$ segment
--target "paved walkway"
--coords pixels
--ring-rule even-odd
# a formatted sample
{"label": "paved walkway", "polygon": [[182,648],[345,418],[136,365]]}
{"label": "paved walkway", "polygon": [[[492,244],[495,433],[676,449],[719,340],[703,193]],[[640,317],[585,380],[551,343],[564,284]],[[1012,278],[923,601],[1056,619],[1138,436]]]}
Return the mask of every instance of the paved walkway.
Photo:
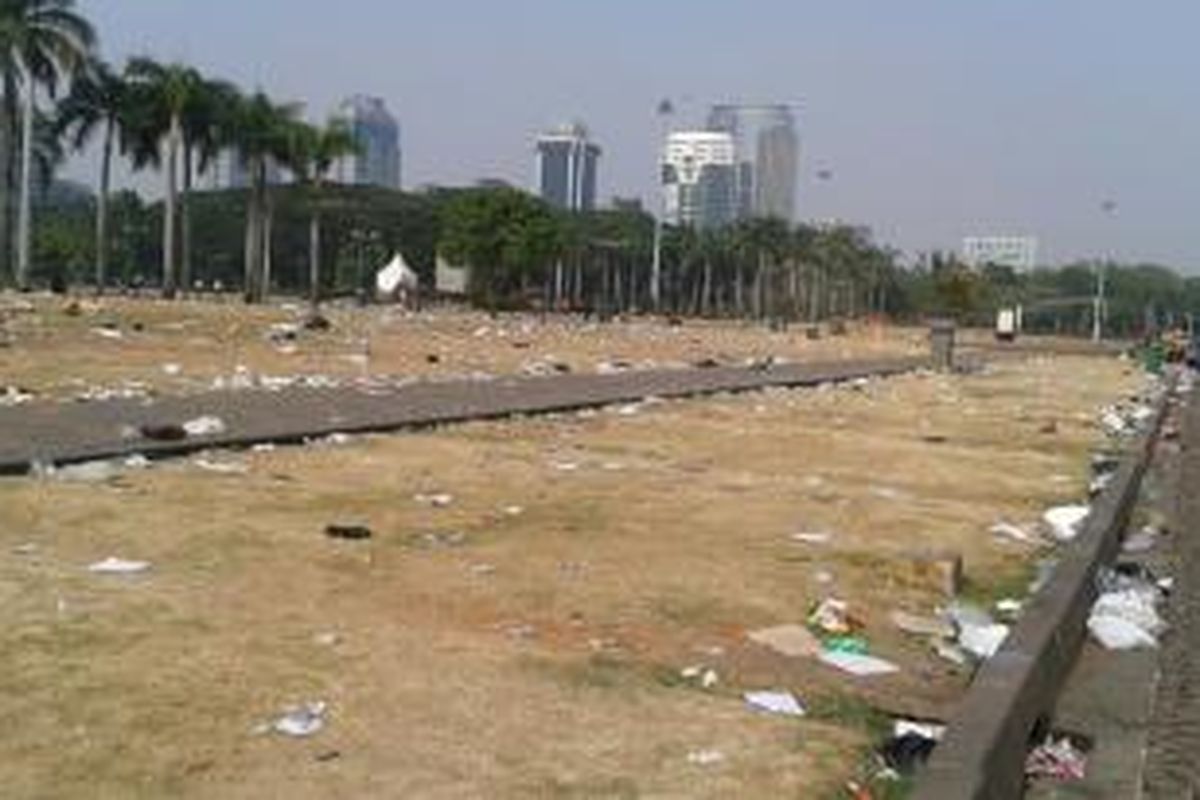
{"label": "paved walkway", "polygon": [[1166,610],[1167,632],[1163,637],[1145,777],[1145,792],[1140,796],[1153,800],[1200,798],[1200,495],[1196,492],[1200,483],[1200,393],[1199,389],[1190,399],[1184,412],[1181,464],[1177,485],[1171,495],[1170,575],[1174,577],[1174,589]]}
{"label": "paved walkway", "polygon": [[[911,371],[927,363],[913,358],[773,366],[769,369],[722,367],[707,369],[636,371],[610,375],[565,375],[549,377],[510,377],[484,381],[422,382],[398,387],[227,391],[149,401],[125,400],[81,403],[42,403],[0,409],[0,473],[24,473],[35,463],[62,464],[141,453],[153,457],[180,455],[212,447],[242,447],[265,442],[294,442],[339,432],[356,433],[383,431],[526,414],[539,414],[636,401],[650,396],[677,397],[783,386],[802,386]],[[207,414],[220,418],[226,426],[223,433],[174,441],[153,441],[131,433],[146,425],[177,425]]]}

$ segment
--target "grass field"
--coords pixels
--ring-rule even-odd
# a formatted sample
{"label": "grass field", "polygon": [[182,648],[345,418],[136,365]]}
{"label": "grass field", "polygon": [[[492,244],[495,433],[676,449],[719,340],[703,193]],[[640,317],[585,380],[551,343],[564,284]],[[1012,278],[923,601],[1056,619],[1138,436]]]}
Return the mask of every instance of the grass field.
{"label": "grass field", "polygon": [[[998,360],[983,375],[912,375],[852,388],[770,392],[353,440],[349,445],[221,455],[246,471],[221,475],[181,460],[95,484],[11,478],[0,483],[0,725],[0,783],[7,798],[228,798],[429,797],[433,798],[836,797],[871,742],[876,708],[940,715],[959,697],[968,676],[890,626],[892,608],[928,614],[945,598],[910,568],[912,555],[947,550],[963,556],[972,593],[984,597],[1019,585],[1035,552],[988,535],[995,521],[1031,522],[1048,504],[1079,499],[1086,484],[1087,453],[1100,439],[1095,410],[1134,388],[1138,378],[1116,359],[1049,356]],[[874,341],[867,334],[816,344],[737,327],[580,330],[561,324],[529,332],[530,347],[475,332],[483,318],[380,320],[372,349],[383,371],[401,373],[438,350],[444,369],[504,371],[547,351],[582,368],[604,358],[687,360],[724,351],[731,359],[769,353],[832,356],[915,347],[901,335]],[[206,338],[182,374],[209,377],[225,370],[209,321],[195,331],[146,334],[153,342],[91,341],[88,322],[73,316],[40,339],[27,327],[1,356],[48,392],[78,369],[98,383],[154,373],[176,343]],[[747,641],[751,629],[804,620],[812,603],[829,595],[845,599],[862,621],[873,652],[902,666],[898,676],[850,679],[808,659],[784,657]],[[289,704],[328,702],[325,730],[306,740],[256,732]],[[820,712],[801,720],[760,716],[743,707],[741,691],[789,688]],[[277,310],[255,318],[241,355],[254,369],[279,371],[273,348],[255,339]],[[147,574],[122,577],[90,574],[85,566],[109,555],[152,562]],[[366,524],[375,532],[368,542],[335,541],[322,533],[330,522]],[[693,665],[716,671],[718,683],[706,689],[680,673]],[[298,363],[325,371],[337,359],[327,354],[296,353]],[[85,364],[84,352],[112,345],[112,364]],[[55,341],[66,355],[57,365],[34,364]],[[152,330],[163,324],[154,305],[135,311]],[[824,545],[794,541],[800,531],[828,531]],[[693,763],[701,750],[721,753],[715,764]],[[195,306],[186,311],[203,318],[229,312]],[[454,496],[445,508],[427,502],[438,492]]]}

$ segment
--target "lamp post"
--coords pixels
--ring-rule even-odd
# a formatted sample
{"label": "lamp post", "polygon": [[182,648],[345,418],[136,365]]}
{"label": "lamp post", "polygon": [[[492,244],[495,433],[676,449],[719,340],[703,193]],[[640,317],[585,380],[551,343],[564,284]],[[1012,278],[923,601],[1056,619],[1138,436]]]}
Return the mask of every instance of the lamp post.
{"label": "lamp post", "polygon": [[654,186],[655,201],[652,207],[656,208],[651,272],[650,297],[652,307],[655,312],[661,311],[661,285],[663,230],[666,207],[663,189],[661,150],[665,145],[665,139],[669,129],[669,121],[674,112],[674,107],[670,99],[663,99],[657,107],[658,126],[655,153],[656,172]]}
{"label": "lamp post", "polygon": [[[1093,301],[1093,321],[1092,340],[1096,343],[1101,342],[1103,337],[1103,318],[1105,314],[1106,300],[1106,274],[1108,255],[1101,258],[1096,270],[1096,290]],[[1101,203],[1101,211],[1110,219],[1114,217],[1118,207],[1116,202],[1110,199]]]}

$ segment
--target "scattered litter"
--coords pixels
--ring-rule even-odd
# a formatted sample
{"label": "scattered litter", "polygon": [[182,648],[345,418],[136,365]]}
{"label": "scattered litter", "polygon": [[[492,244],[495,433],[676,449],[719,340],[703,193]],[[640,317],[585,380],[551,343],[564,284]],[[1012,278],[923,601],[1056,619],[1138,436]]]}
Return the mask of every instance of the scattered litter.
{"label": "scattered litter", "polygon": [[994,656],[999,650],[1010,633],[1009,627],[1001,624],[979,625],[967,624],[960,625],[959,644],[965,650],[980,659],[985,660]]}
{"label": "scattered litter", "polygon": [[1057,559],[1042,559],[1037,562],[1036,567],[1036,574],[1029,587],[1029,594],[1037,594],[1050,580],[1057,566]]}
{"label": "scattered litter", "polygon": [[249,473],[249,467],[246,463],[239,461],[219,461],[204,457],[198,457],[192,462],[200,469],[217,474],[228,475],[243,475]]}
{"label": "scattered litter", "polygon": [[313,638],[314,643],[323,647],[333,647],[340,643],[341,639],[340,635],[335,632],[324,632],[315,635]]}
{"label": "scattered litter", "polygon": [[859,653],[824,650],[819,657],[822,662],[845,672],[862,677],[866,677],[896,673],[900,670],[895,664],[879,658]]}
{"label": "scattered litter", "polygon": [[1086,755],[1074,746],[1067,737],[1057,741],[1051,736],[1046,742],[1033,749],[1028,755],[1025,771],[1026,777],[1068,781],[1084,779],[1086,770]]}
{"label": "scattered litter", "polygon": [[454,499],[453,495],[446,493],[436,493],[434,494],[418,494],[413,497],[416,502],[436,508],[444,508],[448,507],[453,503]]}
{"label": "scattered litter", "polygon": [[747,637],[752,641],[788,657],[817,657],[823,649],[820,642],[806,627],[792,624],[763,629],[751,632]]}
{"label": "scattered litter", "polygon": [[23,543],[12,548],[12,553],[16,555],[30,556],[36,554],[38,550],[38,546],[33,543]]}
{"label": "scattered litter", "polygon": [[534,638],[537,634],[536,628],[532,625],[527,623],[510,624],[503,627],[503,631],[511,638],[516,639],[529,639]]}
{"label": "scattered litter", "polygon": [[941,640],[938,640],[933,643],[933,650],[935,654],[947,661],[959,666],[965,666],[969,663],[970,658],[964,649],[955,643]]}
{"label": "scattered litter", "polygon": [[286,709],[284,714],[272,724],[272,728],[275,732],[289,737],[298,738],[308,737],[317,733],[324,727],[327,704],[323,702],[311,702],[303,705]]}
{"label": "scattered litter", "polygon": [[95,574],[125,575],[142,573],[148,571],[151,565],[147,562],[143,561],[127,560],[115,557],[110,557],[104,560],[89,565],[88,571]]}
{"label": "scattered litter", "polygon": [[958,644],[963,650],[977,658],[985,660],[992,657],[999,650],[1010,631],[1008,626],[999,624],[984,610],[966,603],[955,603],[949,608],[948,613],[959,628]]}
{"label": "scattered litter", "polygon": [[950,639],[956,635],[956,628],[951,622],[935,617],[925,617],[912,614],[900,610],[896,610],[890,613],[891,621],[897,628],[906,633],[917,636],[930,636]]}
{"label": "scattered litter", "polygon": [[274,452],[277,449],[275,444],[271,443],[261,443],[255,445],[251,448],[251,452],[257,454],[262,454]]}
{"label": "scattered litter", "polygon": [[709,750],[690,751],[687,756],[687,761],[691,764],[699,766],[711,766],[723,762],[726,757],[720,750]]}
{"label": "scattered litter", "polygon": [[573,472],[578,470],[580,465],[575,462],[553,462],[552,467],[556,470],[562,472]]}
{"label": "scattered litter", "polygon": [[1043,520],[1049,527],[1055,539],[1062,542],[1070,541],[1077,537],[1080,532],[1083,523],[1090,513],[1090,507],[1083,505],[1068,505],[1051,508],[1044,513]]}
{"label": "scattered litter", "polygon": [[480,563],[478,564],[474,564],[469,567],[469,571],[474,575],[478,577],[485,577],[495,574],[496,568],[494,565],[485,563]]}
{"label": "scattered litter", "polygon": [[814,531],[812,532],[801,532],[792,534],[791,539],[796,542],[805,544],[818,545],[828,544],[832,539],[831,533],[820,531]]}
{"label": "scattered litter", "polygon": [[466,544],[467,538],[466,534],[460,531],[453,531],[449,532],[433,532],[427,533],[421,536],[421,540],[426,546],[436,549],[460,547]]}
{"label": "scattered litter", "polygon": [[705,670],[701,677],[701,686],[705,689],[712,689],[718,684],[719,680],[717,672],[711,668],[706,670]]}
{"label": "scattered litter", "polygon": [[869,653],[869,644],[864,638],[852,636],[837,636],[826,639],[824,643],[824,649],[828,652],[832,652],[865,655]]}
{"label": "scattered litter", "polygon": [[1159,539],[1159,530],[1151,525],[1147,525],[1125,539],[1122,546],[1123,552],[1127,554],[1135,554],[1148,552],[1155,547]]}
{"label": "scattered litter", "polygon": [[989,532],[995,536],[1013,540],[1024,543],[1036,543],[1040,541],[1039,537],[1024,528],[1017,525],[1005,522],[1000,522],[990,527]]}
{"label": "scattered litter", "polygon": [[124,338],[123,332],[117,329],[100,327],[95,327],[90,329],[93,334],[109,340],[120,340]]}
{"label": "scattered litter", "polygon": [[153,463],[144,455],[139,453],[135,453],[128,456],[124,459],[123,464],[126,469],[135,470],[148,469]]}
{"label": "scattered litter", "polygon": [[901,719],[893,721],[893,736],[898,737],[909,735],[914,735],[935,741],[940,741],[944,736],[947,728],[944,724]]}
{"label": "scattered litter", "polygon": [[850,616],[848,604],[843,601],[831,598],[827,598],[817,605],[810,615],[808,621],[810,627],[814,627],[824,633],[834,635],[846,635],[861,626]]}
{"label": "scattered litter", "polygon": [[1088,621],[1088,629],[1096,640],[1107,649],[1120,650],[1158,647],[1158,637],[1167,627],[1156,609],[1163,591],[1152,576],[1139,575],[1132,577],[1110,572],[1101,575],[1101,593],[1092,608]]}
{"label": "scattered litter", "polygon": [[331,523],[326,526],[324,531],[326,536],[332,538],[355,541],[367,540],[372,538],[373,532],[368,526],[356,524],[343,524]]}
{"label": "scattered litter", "polygon": [[893,736],[879,749],[879,754],[885,766],[899,776],[911,775],[927,761],[943,735],[945,730],[944,726],[927,724],[902,720],[895,722]]}
{"label": "scattered litter", "polygon": [[0,407],[11,407],[26,404],[34,399],[34,395],[15,386],[5,386],[0,393]]}
{"label": "scattered litter", "polygon": [[226,427],[224,423],[219,417],[211,416],[202,416],[183,423],[182,427],[188,437],[195,437],[219,435],[226,431]]}
{"label": "scattered litter", "polygon": [[997,613],[1010,618],[1014,618],[1020,615],[1025,607],[1022,601],[1011,598],[1006,598],[997,601],[994,607]]}
{"label": "scattered litter", "polygon": [[173,377],[178,376],[182,373],[182,365],[175,363],[162,364],[162,370],[165,375]]}
{"label": "scattered litter", "polygon": [[111,461],[100,460],[68,465],[55,468],[52,474],[56,480],[68,482],[87,483],[95,483],[107,481],[119,475],[120,469],[117,464]]}
{"label": "scattered litter", "polygon": [[502,513],[507,516],[519,516],[523,514],[525,509],[519,505],[510,505],[502,508]]}
{"label": "scattered litter", "polygon": [[172,424],[147,424],[141,426],[138,430],[144,438],[155,441],[179,441],[187,438],[188,433],[183,426]]}
{"label": "scattered litter", "polygon": [[791,692],[783,691],[754,691],[743,693],[744,700],[751,709],[762,712],[799,717],[804,716],[806,712],[803,706]]}
{"label": "scattered litter", "polygon": [[901,500],[905,498],[905,494],[900,490],[889,487],[877,486],[869,488],[870,494],[882,499],[893,501]]}
{"label": "scattered litter", "polygon": [[1115,476],[1111,473],[1107,473],[1095,477],[1090,481],[1088,490],[1090,498],[1095,498],[1104,492],[1111,484]]}

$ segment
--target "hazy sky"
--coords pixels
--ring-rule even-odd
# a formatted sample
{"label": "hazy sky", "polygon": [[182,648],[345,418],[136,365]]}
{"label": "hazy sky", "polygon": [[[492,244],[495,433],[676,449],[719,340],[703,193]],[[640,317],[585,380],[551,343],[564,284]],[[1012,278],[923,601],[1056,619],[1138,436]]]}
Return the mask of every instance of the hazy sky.
{"label": "hazy sky", "polygon": [[[907,249],[956,247],[963,234],[1029,232],[1041,237],[1044,260],[1060,260],[1113,251],[1122,257],[1164,261],[1200,273],[1200,2],[1190,0],[690,0],[341,0],[79,0],[100,30],[105,55],[117,62],[134,53],[181,60],[287,100],[305,100],[314,119],[324,118],[342,95],[359,92],[382,95],[402,123],[405,185],[466,183],[480,177],[502,177],[527,187],[533,180],[533,138],[541,127],[577,117],[587,122],[605,150],[601,168],[601,196],[652,193],[658,99],[673,97],[682,122],[700,122],[708,103],[732,100],[798,103],[803,154],[800,205],[803,218],[839,218],[869,223],[882,239]],[[91,178],[92,164],[80,161],[70,169],[73,177]],[[1113,220],[1099,210],[1107,197],[1121,205]],[[816,182],[813,173],[832,169],[832,181]]]}

